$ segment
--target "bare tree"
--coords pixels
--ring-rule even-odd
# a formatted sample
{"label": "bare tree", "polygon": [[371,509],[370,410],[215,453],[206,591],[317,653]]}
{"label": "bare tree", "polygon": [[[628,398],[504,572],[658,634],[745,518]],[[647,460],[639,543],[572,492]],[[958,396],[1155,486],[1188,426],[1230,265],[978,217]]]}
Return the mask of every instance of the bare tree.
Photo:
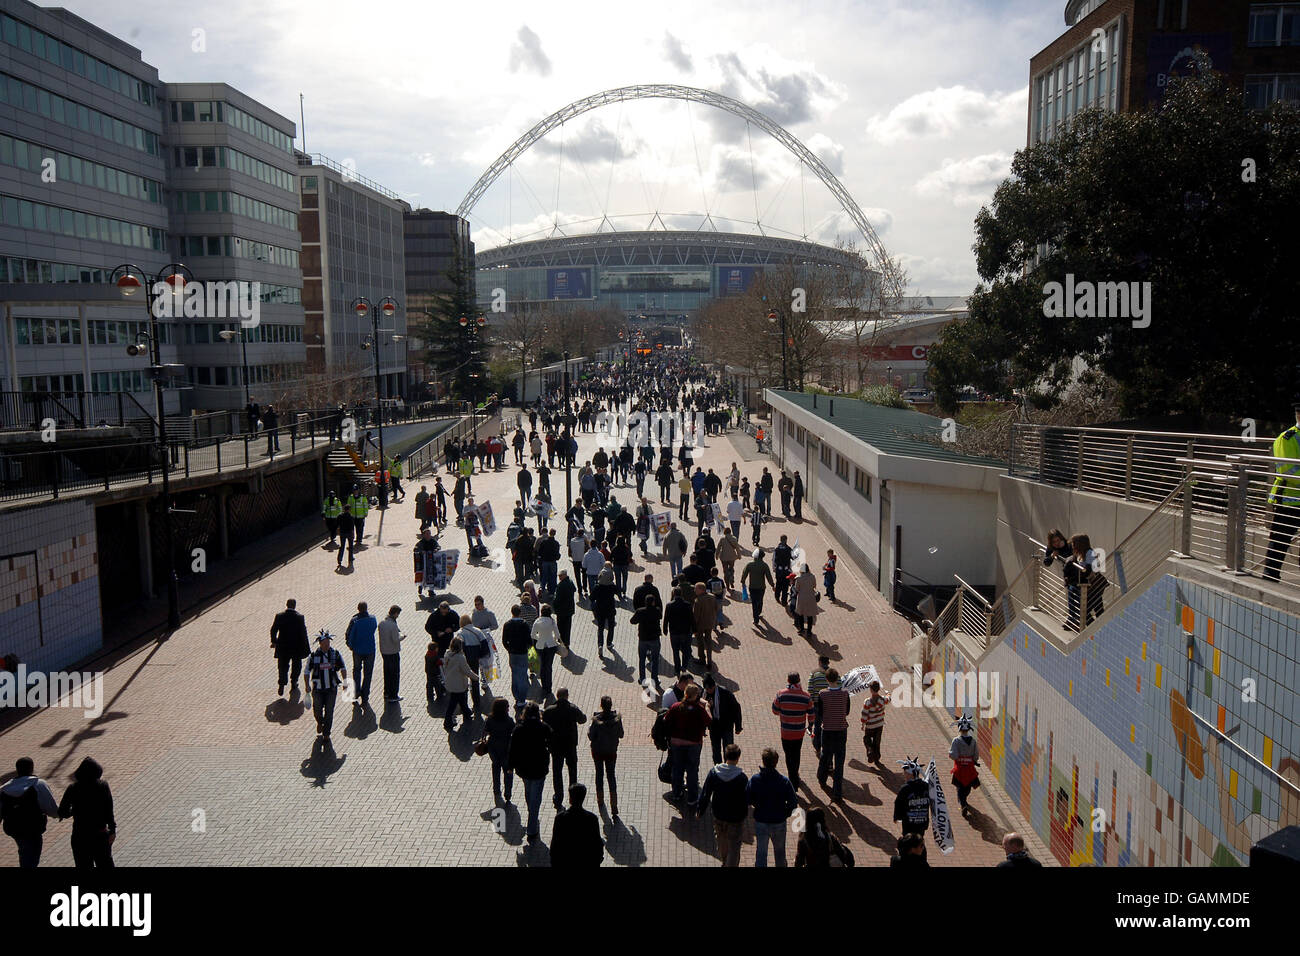
{"label": "bare tree", "polygon": [[[871,367],[878,349],[886,344],[901,321],[898,311],[907,293],[909,278],[898,257],[887,260],[880,271],[870,269],[855,244],[840,239],[835,246],[861,260],[861,270],[842,270],[838,272],[834,306],[824,315],[832,342],[843,342],[851,354],[855,372],[855,390],[861,390],[869,383]],[[838,351],[832,343],[832,353]]]}
{"label": "bare tree", "polygon": [[536,353],[551,334],[548,323],[551,313],[544,307],[531,309],[527,305],[509,310],[502,325],[498,344],[508,352],[519,357],[520,381],[518,396],[521,406],[524,400],[528,359]]}

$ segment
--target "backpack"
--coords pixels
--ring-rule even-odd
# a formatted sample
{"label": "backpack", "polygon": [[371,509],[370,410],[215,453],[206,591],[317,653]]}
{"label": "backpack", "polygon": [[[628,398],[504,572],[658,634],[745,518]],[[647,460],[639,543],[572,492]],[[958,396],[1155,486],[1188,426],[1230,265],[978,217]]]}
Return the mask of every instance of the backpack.
{"label": "backpack", "polygon": [[3,833],[14,838],[27,838],[43,834],[46,828],[46,814],[40,809],[36,785],[33,784],[17,798],[0,792],[0,810],[3,814]]}
{"label": "backpack", "polygon": [[661,708],[657,715],[650,734],[656,749],[666,752],[669,748],[670,735],[667,723],[668,708]]}

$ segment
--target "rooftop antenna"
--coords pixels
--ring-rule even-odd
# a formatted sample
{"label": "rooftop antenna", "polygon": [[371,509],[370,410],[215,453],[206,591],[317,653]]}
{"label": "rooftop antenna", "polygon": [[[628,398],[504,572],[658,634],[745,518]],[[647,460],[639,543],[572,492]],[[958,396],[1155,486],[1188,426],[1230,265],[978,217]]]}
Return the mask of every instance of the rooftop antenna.
{"label": "rooftop antenna", "polygon": [[300,92],[300,129],[302,141],[302,150],[305,155],[307,152],[305,138],[305,117],[304,96]]}

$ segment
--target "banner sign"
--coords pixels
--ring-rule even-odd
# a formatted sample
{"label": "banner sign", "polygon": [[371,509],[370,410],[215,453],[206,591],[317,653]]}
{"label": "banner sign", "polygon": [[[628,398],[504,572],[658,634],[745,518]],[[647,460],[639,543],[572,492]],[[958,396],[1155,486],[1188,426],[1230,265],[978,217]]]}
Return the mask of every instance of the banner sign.
{"label": "banner sign", "polygon": [[671,512],[664,512],[662,513],[652,514],[650,520],[654,543],[656,547],[661,547],[664,539],[671,529],[672,517]]}
{"label": "banner sign", "polygon": [[592,298],[591,268],[571,268],[559,269],[547,269],[547,299],[585,299]]}
{"label": "banner sign", "polygon": [[929,786],[932,830],[936,843],[944,855],[951,854],[955,846],[947,806],[935,761],[931,759],[926,771],[925,778]]}

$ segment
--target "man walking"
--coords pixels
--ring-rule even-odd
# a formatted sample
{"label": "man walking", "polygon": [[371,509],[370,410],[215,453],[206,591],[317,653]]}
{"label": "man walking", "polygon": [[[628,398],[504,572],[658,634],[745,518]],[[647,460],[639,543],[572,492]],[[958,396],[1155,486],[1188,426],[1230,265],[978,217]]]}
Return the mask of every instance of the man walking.
{"label": "man walking", "polygon": [[869,686],[870,695],[864,703],[861,712],[861,719],[868,762],[880,765],[881,761],[880,745],[885,721],[885,706],[889,700],[888,695],[882,695],[880,681],[872,681]]}
{"label": "man walking", "polygon": [[550,861],[553,868],[576,868],[599,867],[603,859],[604,841],[600,834],[599,817],[582,807],[588,791],[585,785],[576,783],[569,787],[570,805],[568,809],[561,809],[554,820],[550,850]]}
{"label": "man walking", "polygon": [[747,784],[747,801],[754,809],[756,848],[756,867],[766,868],[769,840],[773,847],[777,867],[786,867],[786,821],[797,806],[797,798],[790,781],[777,771],[778,755],[774,749],[766,747],[762,753],[762,768]]}
{"label": "man walking", "polygon": [[792,494],[792,502],[795,521],[802,521],[802,504],[805,493],[804,484],[800,472],[796,470],[793,475]]}
{"label": "man walking", "polygon": [[666,722],[669,739],[669,756],[672,763],[672,798],[679,802],[685,796],[687,803],[695,805],[698,801],[698,786],[699,764],[704,735],[711,720],[706,708],[700,702],[701,688],[693,683],[686,686],[684,699],[676,702],[668,711]]}
{"label": "man walking", "polygon": [[502,627],[502,643],[508,655],[511,677],[511,687],[517,714],[524,707],[530,686],[528,662],[528,651],[533,645],[530,625],[520,617],[521,608],[517,604],[511,607],[511,619]]}
{"label": "man walking", "polygon": [[704,582],[697,582],[694,587],[694,598],[692,606],[693,627],[699,658],[706,670],[713,670],[711,633],[717,625],[718,608],[716,599],[708,591]]}
{"label": "man walking", "polygon": [[740,580],[741,586],[748,589],[751,605],[753,624],[758,626],[762,613],[765,591],[768,585],[774,583],[772,572],[765,563],[763,549],[756,549],[753,553],[753,558],[743,569]]}
{"label": "man walking", "polygon": [[787,603],[790,581],[791,567],[793,559],[793,549],[789,546],[786,535],[781,535],[779,542],[774,550],[773,565],[773,574],[775,578],[774,594],[779,604],[783,606]]}
{"label": "man walking", "polygon": [[793,671],[787,675],[787,688],[776,695],[772,705],[772,712],[779,717],[782,746],[784,750],[788,775],[793,787],[798,788],[802,786],[799,772],[800,768],[803,738],[814,721],[814,707],[809,695],[799,684],[799,673]]}
{"label": "man walking", "polygon": [[709,674],[702,679],[703,696],[712,718],[709,728],[714,764],[722,764],[725,747],[734,743],[735,735],[743,732],[741,707],[734,693],[718,685],[713,675]]}
{"label": "man walking", "polygon": [[403,699],[400,693],[400,645],[406,636],[400,632],[397,621],[402,608],[393,604],[384,621],[378,625],[379,650],[382,657],[384,701],[389,702],[397,702]]}
{"label": "man walking", "polygon": [[677,524],[672,522],[668,533],[664,538],[662,545],[662,553],[668,558],[669,564],[670,577],[674,578],[683,571],[683,563],[687,550],[687,540],[684,534],[678,529]]}
{"label": "man walking", "polygon": [[528,814],[526,826],[526,834],[529,843],[535,843],[539,837],[539,814],[545,779],[549,767],[553,736],[552,728],[542,720],[537,702],[528,702],[524,708],[522,718],[512,732],[507,759],[508,765],[523,781]]}
{"label": "man walking", "polygon": [[308,657],[307,672],[311,689],[313,713],[317,723],[317,735],[329,744],[338,686],[347,676],[341,654],[333,648],[331,634],[322,630],[317,639],[318,649]]}
{"label": "man walking", "polygon": [[20,868],[36,868],[39,864],[48,817],[59,818],[59,807],[48,785],[34,774],[34,762],[29,756],[17,759],[15,766],[16,776],[0,788],[0,821],[4,833],[15,840]]}
{"label": "man walking", "polygon": [[556,702],[544,709],[542,719],[552,728],[552,771],[554,790],[554,802],[557,809],[563,809],[563,769],[567,765],[570,788],[577,783],[577,762],[578,726],[587,722],[587,715],[569,701],[569,689],[561,687],[556,691]]}
{"label": "man walking", "polygon": [[708,772],[700,793],[697,815],[703,816],[706,806],[712,809],[715,840],[724,867],[738,867],[744,827],[749,810],[747,795],[748,778],[738,765],[742,749],[733,743],[725,747],[725,762],[720,761]]}
{"label": "man walking", "polygon": [[664,628],[668,634],[673,657],[674,672],[681,673],[689,668],[691,661],[691,639],[694,623],[694,617],[691,601],[686,597],[687,592],[682,588],[674,588],[672,592],[673,598],[666,607],[664,613]]}
{"label": "man walking", "polygon": [[339,529],[339,519],[343,512],[343,504],[339,499],[335,491],[331,489],[328,493],[322,505],[322,513],[329,536],[329,544],[333,545]]}
{"label": "man walking", "polygon": [[368,698],[376,651],[376,635],[378,623],[374,616],[369,614],[366,602],[359,602],[357,612],[350,621],[345,634],[345,644],[353,652],[353,670],[357,696],[353,706],[368,707]]}
{"label": "man walking", "polygon": [[284,696],[286,683],[296,687],[302,668],[302,662],[311,652],[304,616],[296,610],[296,601],[288,598],[285,610],[276,615],[270,631],[270,644],[277,662],[278,676],[278,695]]}
{"label": "man walking", "polygon": [[833,775],[832,799],[837,802],[842,801],[843,778],[847,739],[850,696],[841,686],[839,672],[833,667],[826,672],[828,687],[819,694],[822,723],[822,750],[818,768],[818,780],[825,788],[828,776]]}

